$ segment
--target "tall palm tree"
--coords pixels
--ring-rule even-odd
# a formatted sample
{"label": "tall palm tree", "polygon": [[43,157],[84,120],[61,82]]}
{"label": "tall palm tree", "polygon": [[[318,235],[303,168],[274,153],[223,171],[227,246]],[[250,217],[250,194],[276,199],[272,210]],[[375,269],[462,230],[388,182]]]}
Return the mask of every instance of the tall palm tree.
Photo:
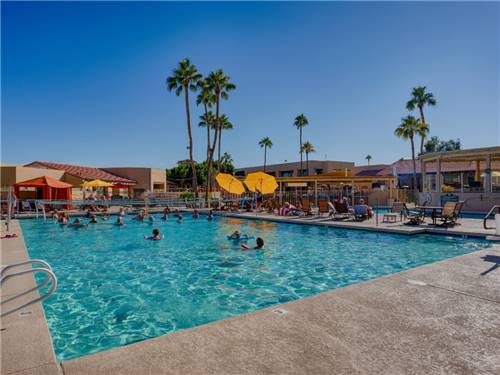
{"label": "tall palm tree", "polygon": [[[197,97],[196,101],[197,105],[203,105],[204,112],[202,120],[210,121],[214,119],[215,117],[211,111],[209,110],[215,102],[215,96],[210,89],[210,88],[205,78],[199,81],[199,87],[200,91]],[[213,129],[215,122],[210,123],[206,122],[203,126],[200,122],[199,126],[204,127],[206,124],[207,132],[207,163],[210,153],[210,143],[211,145],[210,137],[211,129]]]}
{"label": "tall palm tree", "polygon": [[215,116],[213,112],[209,110],[199,117],[200,122],[199,120],[198,126],[202,128],[207,128],[207,161],[210,154],[211,130],[215,129]]}
{"label": "tall palm tree", "polygon": [[210,163],[213,158],[213,154],[215,149],[216,142],[218,141],[218,164],[220,167],[220,152],[221,148],[220,139],[221,122],[220,121],[220,100],[222,99],[227,100],[229,96],[229,91],[235,90],[236,86],[232,83],[230,81],[231,78],[224,73],[222,69],[219,69],[214,72],[210,72],[207,78],[207,82],[208,86],[215,96],[216,114],[215,113],[216,119],[215,118],[216,124],[214,136],[214,141],[213,146],[211,152]]}
{"label": "tall palm tree", "polygon": [[303,147],[302,140],[302,128],[308,125],[308,120],[304,114],[300,114],[295,118],[294,123],[294,127],[295,125],[298,130],[299,128],[299,133],[300,149],[299,147],[300,155],[300,172],[302,175],[303,167],[303,152],[302,145]]}
{"label": "tall palm tree", "polygon": [[192,185],[195,193],[195,197],[198,197],[197,179],[195,163],[193,157],[193,143],[191,125],[189,102],[189,91],[197,91],[198,83],[201,80],[202,76],[198,71],[195,65],[192,64],[188,58],[184,58],[172,72],[171,76],[166,79],[167,87],[169,91],[174,91],[177,96],[179,96],[184,92],[185,105],[187,125],[189,145],[189,158],[192,170]]}
{"label": "tall palm tree", "polygon": [[420,121],[424,130],[424,131],[417,132],[421,138],[420,147],[420,154],[424,153],[424,146],[425,138],[429,131],[428,125],[425,120],[424,113],[424,106],[436,106],[437,102],[433,94],[429,92],[426,92],[426,86],[420,86],[413,88],[411,99],[407,103],[406,107],[409,111],[413,111],[416,108],[418,108],[420,117]]}
{"label": "tall palm tree", "polygon": [[218,146],[219,160],[218,164],[220,165],[221,161],[220,151],[221,145],[222,130],[229,130],[233,129],[233,125],[229,120],[229,119],[226,114],[221,114],[219,118],[219,132],[218,137],[219,135],[218,142]]}
{"label": "tall palm tree", "polygon": [[301,150],[301,154],[303,151],[306,155],[306,161],[307,175],[309,175],[309,154],[315,152],[316,152],[313,145],[308,141],[306,141],[302,146]]}
{"label": "tall palm tree", "polygon": [[371,155],[367,155],[365,158],[367,161],[368,165],[370,165],[370,160],[371,162],[372,156]]}
{"label": "tall palm tree", "polygon": [[418,131],[420,120],[415,118],[414,116],[409,115],[402,118],[399,126],[395,130],[395,134],[396,136],[410,141],[411,147],[412,158],[413,166],[413,188],[416,189],[417,187],[416,169],[415,152],[414,136]]}
{"label": "tall palm tree", "polygon": [[264,148],[264,164],[263,168],[264,170],[264,174],[266,171],[267,153],[267,148],[271,149],[273,145],[272,140],[271,141],[270,137],[263,137],[259,142],[259,146],[262,148]]}

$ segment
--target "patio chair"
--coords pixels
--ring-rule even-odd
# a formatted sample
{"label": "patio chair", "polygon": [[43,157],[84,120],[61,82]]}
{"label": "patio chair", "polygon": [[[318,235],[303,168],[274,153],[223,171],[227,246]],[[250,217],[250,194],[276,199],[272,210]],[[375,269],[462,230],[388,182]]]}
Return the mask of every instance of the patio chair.
{"label": "patio chair", "polygon": [[329,213],[330,209],[328,204],[331,203],[327,200],[325,199],[321,199],[319,200],[318,201],[318,211],[319,215],[327,213]]}
{"label": "patio chair", "polygon": [[344,220],[349,218],[350,217],[350,213],[348,212],[339,212],[335,206],[332,202],[327,202],[327,203],[329,210],[329,217],[333,220]]}
{"label": "patio chair", "polygon": [[21,201],[21,207],[22,211],[27,211],[31,212],[32,210],[31,203],[28,201]]}
{"label": "patio chair", "polygon": [[405,211],[404,203],[400,202],[394,202],[391,207],[390,211],[386,213],[383,214],[383,222],[396,222],[398,217],[400,217],[401,221],[402,221]]}
{"label": "patio chair", "polygon": [[301,204],[301,208],[303,212],[307,215],[311,215],[313,214],[312,209],[312,207],[308,198],[301,198],[300,200]]}
{"label": "patio chair", "polygon": [[363,221],[368,219],[369,217],[369,207],[366,205],[355,205],[353,208],[354,220],[357,221]]}
{"label": "patio chair", "polygon": [[425,222],[425,212],[421,210],[411,209],[408,208],[405,203],[403,203],[403,207],[404,213],[408,220],[408,221],[404,223],[407,225],[419,225]]}
{"label": "patio chair", "polygon": [[458,202],[446,202],[441,213],[440,218],[441,222],[440,226],[447,227],[457,225],[457,221],[461,211],[464,202],[462,200]]}

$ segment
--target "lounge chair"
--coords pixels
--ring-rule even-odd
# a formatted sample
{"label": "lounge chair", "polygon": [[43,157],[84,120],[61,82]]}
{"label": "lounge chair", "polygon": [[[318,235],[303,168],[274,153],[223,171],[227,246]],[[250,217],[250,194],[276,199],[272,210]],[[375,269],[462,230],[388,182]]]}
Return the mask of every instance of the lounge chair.
{"label": "lounge chair", "polygon": [[404,203],[400,202],[394,202],[391,207],[390,211],[386,213],[384,213],[383,218],[383,222],[396,222],[399,216],[401,222],[405,213],[405,208]]}
{"label": "lounge chair", "polygon": [[22,211],[27,211],[31,212],[32,210],[31,203],[28,201],[21,201],[21,207]]}
{"label": "lounge chair", "polygon": [[318,200],[318,211],[319,215],[329,213],[329,207],[328,203],[331,203],[327,200],[325,199],[322,199]]}
{"label": "lounge chair", "polygon": [[301,198],[300,200],[301,204],[301,208],[303,212],[307,215],[311,215],[313,214],[312,209],[310,202],[308,198]]}
{"label": "lounge chair", "polygon": [[458,202],[446,202],[441,213],[440,218],[441,222],[440,226],[449,227],[447,226],[452,226],[456,225],[464,202],[460,201]]}
{"label": "lounge chair", "polygon": [[333,220],[345,220],[349,218],[350,217],[350,213],[348,211],[346,212],[339,212],[333,203],[329,202],[327,202],[327,203],[329,210],[329,217]]}

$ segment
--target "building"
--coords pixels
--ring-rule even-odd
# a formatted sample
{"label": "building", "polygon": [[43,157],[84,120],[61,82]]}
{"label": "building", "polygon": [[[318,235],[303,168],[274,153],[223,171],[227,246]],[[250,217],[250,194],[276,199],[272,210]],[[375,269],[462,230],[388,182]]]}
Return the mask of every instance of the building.
{"label": "building", "polygon": [[100,169],[111,174],[115,175],[135,181],[135,185],[133,188],[133,196],[138,197],[149,191],[158,196],[164,194],[167,190],[167,184],[171,183],[167,181],[166,174],[166,170],[157,168],[135,167],[106,167]]}
{"label": "building", "polygon": [[[328,160],[323,161],[315,160],[311,160],[307,163],[304,161],[302,165],[304,169],[300,170],[300,162],[291,162],[287,163],[266,165],[266,173],[267,173],[276,177],[287,177],[310,176],[346,170],[351,170],[355,167],[353,162],[336,161]],[[243,177],[252,172],[263,171],[263,166],[253,166],[255,167],[237,168],[235,171],[234,175],[238,177]],[[310,167],[307,170],[307,164]]]}

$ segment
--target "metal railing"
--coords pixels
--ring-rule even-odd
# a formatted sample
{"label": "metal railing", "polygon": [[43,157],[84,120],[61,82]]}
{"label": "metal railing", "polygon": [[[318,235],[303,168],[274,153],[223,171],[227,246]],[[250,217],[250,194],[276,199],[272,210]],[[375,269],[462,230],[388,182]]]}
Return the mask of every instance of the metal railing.
{"label": "metal railing", "polygon": [[[55,291],[57,287],[57,279],[49,264],[42,260],[33,259],[21,262],[9,264],[3,267],[0,271],[0,289],[9,279],[13,279],[19,276],[30,274],[41,273],[45,274],[47,277],[39,284],[32,288],[15,294],[14,295],[4,299],[0,303],[0,305],[3,305],[35,291],[39,290],[45,287],[50,283],[52,283],[48,291],[44,294],[28,301],[18,306],[6,311],[2,311],[0,317],[4,317],[38,302],[42,302],[51,296]],[[8,271],[27,264],[34,265],[40,265],[41,267],[27,269],[8,274]]]}
{"label": "metal railing", "polygon": [[500,213],[500,205],[494,205],[483,219],[483,225],[484,229],[496,229],[493,227],[488,227],[487,225],[487,221],[490,216],[496,211],[498,212],[496,213]]}

